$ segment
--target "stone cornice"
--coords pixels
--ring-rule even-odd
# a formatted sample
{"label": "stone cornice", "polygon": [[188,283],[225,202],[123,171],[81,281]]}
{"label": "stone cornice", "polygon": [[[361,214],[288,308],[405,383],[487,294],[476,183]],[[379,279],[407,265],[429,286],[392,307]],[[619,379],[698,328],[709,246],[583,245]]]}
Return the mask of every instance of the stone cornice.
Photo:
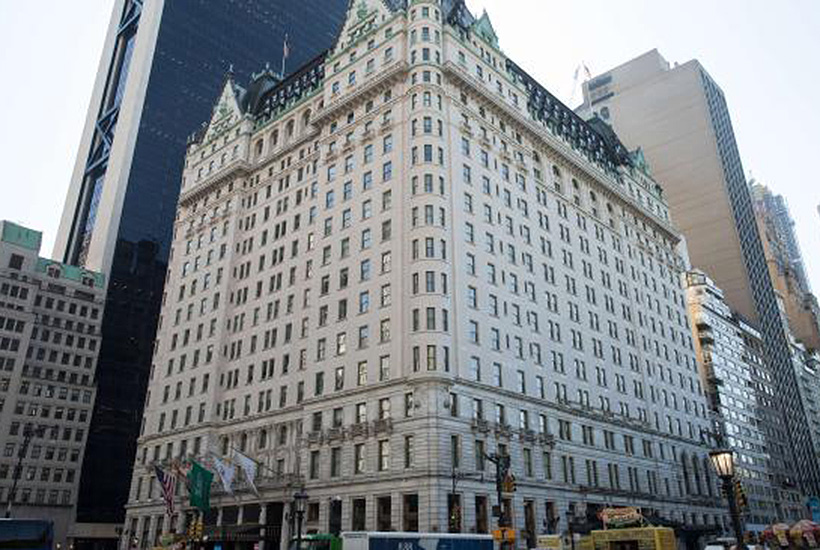
{"label": "stone cornice", "polygon": [[679,436],[654,429],[649,423],[644,423],[636,419],[627,419],[615,413],[605,413],[592,408],[586,408],[549,401],[532,396],[525,395],[502,388],[490,386],[460,377],[453,381],[454,385],[465,386],[482,391],[491,391],[517,401],[523,401],[529,404],[553,413],[561,413],[575,417],[582,417],[592,421],[604,423],[629,430],[641,432],[661,438],[676,441],[680,443],[697,447],[702,447],[707,450],[706,444]]}
{"label": "stone cornice", "polygon": [[225,168],[218,171],[211,177],[207,178],[204,182],[196,184],[193,188],[186,191],[181,194],[179,200],[179,207],[184,207],[208,194],[220,185],[238,176],[241,177],[249,175],[252,171],[252,167],[250,163],[243,159],[230,162]]}
{"label": "stone cornice", "polygon": [[353,93],[347,93],[342,97],[326,106],[324,110],[317,114],[313,124],[319,126],[338,116],[343,112],[360,103],[369,97],[374,93],[381,91],[384,87],[393,83],[400,77],[406,74],[409,69],[409,66],[406,61],[396,61],[393,67],[375,78],[363,81]]}

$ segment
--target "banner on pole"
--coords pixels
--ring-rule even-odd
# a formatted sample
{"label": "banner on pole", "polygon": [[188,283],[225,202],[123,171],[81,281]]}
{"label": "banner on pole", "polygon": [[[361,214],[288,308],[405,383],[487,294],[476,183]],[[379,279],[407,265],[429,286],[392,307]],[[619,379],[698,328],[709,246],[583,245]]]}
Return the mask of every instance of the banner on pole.
{"label": "banner on pole", "polygon": [[190,505],[195,507],[204,512],[210,511],[210,494],[211,484],[213,480],[213,473],[206,469],[197,462],[193,460],[192,466],[188,474]]}

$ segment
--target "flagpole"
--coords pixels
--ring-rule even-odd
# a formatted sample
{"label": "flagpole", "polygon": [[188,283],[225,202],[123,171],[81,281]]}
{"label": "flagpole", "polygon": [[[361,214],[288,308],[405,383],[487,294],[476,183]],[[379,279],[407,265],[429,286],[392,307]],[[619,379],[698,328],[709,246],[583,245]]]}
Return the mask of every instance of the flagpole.
{"label": "flagpole", "polygon": [[283,46],[282,60],[281,77],[284,81],[285,75],[286,60],[289,53],[289,37],[287,33],[286,33]]}
{"label": "flagpole", "polygon": [[290,50],[289,33],[286,33],[284,38],[282,56],[281,79],[284,80],[285,76],[286,64],[286,60],[289,56]]}

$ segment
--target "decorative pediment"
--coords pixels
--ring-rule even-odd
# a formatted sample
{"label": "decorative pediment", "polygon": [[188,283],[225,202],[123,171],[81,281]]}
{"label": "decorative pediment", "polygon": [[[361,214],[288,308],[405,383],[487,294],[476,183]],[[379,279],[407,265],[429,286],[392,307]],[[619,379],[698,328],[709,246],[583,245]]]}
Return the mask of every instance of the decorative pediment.
{"label": "decorative pediment", "polygon": [[383,0],[351,0],[349,4],[345,21],[338,38],[336,47],[337,51],[354,41],[392,15],[392,8]]}
{"label": "decorative pediment", "polygon": [[240,99],[241,89],[234,83],[232,75],[227,76],[221,95],[213,110],[211,118],[206,133],[205,142],[209,141],[221,135],[236,123],[242,117],[242,111],[240,105]]}

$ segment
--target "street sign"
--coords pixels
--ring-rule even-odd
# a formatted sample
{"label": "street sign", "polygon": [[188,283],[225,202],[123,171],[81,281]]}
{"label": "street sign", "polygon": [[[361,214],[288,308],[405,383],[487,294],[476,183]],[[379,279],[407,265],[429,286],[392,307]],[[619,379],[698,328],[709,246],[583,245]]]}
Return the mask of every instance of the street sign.
{"label": "street sign", "polygon": [[605,508],[598,513],[598,517],[602,520],[605,528],[616,527],[624,527],[632,524],[641,523],[643,517],[638,509],[633,507],[622,507],[620,508]]}
{"label": "street sign", "polygon": [[537,550],[563,550],[564,547],[561,535],[538,535],[536,545]]}
{"label": "street sign", "polygon": [[497,541],[501,541],[514,542],[516,538],[515,532],[516,531],[512,529],[503,528],[499,529],[493,530],[493,539]]}

